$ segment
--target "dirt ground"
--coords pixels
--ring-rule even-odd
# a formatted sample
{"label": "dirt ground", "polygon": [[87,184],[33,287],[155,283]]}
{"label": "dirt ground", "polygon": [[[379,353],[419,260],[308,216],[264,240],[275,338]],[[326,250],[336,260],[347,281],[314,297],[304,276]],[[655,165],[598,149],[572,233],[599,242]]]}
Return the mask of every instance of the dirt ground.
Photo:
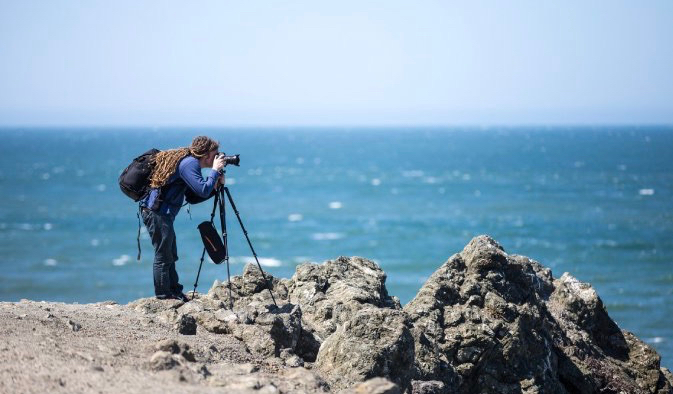
{"label": "dirt ground", "polygon": [[[174,327],[125,305],[108,302],[92,304],[72,304],[41,302],[23,300],[17,303],[0,302],[0,393],[88,392],[95,393],[123,393],[128,392],[157,393],[161,392],[202,393],[220,392],[243,393],[324,392],[327,388],[313,372],[302,367],[292,368],[285,366],[280,359],[264,359],[251,354],[244,343],[230,335],[214,334],[198,327],[196,335],[181,335]],[[180,351],[171,353],[171,347]]]}

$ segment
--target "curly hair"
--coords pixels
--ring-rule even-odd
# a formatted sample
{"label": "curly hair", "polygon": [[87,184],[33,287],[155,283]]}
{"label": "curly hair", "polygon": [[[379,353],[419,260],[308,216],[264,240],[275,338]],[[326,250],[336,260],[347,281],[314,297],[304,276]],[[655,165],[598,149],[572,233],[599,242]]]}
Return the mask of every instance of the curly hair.
{"label": "curly hair", "polygon": [[152,163],[153,169],[150,181],[150,187],[157,188],[164,186],[170,177],[175,171],[179,162],[184,158],[189,155],[199,159],[205,156],[211,151],[219,149],[219,143],[216,141],[206,136],[196,136],[193,140],[190,146],[162,151],[155,155]]}

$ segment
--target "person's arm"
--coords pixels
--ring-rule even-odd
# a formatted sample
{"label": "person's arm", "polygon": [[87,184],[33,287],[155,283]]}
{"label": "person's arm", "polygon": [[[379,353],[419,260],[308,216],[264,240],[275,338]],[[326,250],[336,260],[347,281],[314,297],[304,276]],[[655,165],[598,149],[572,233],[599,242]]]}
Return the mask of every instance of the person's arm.
{"label": "person's arm", "polygon": [[187,188],[185,192],[185,200],[190,204],[197,204],[205,201],[209,199],[215,195],[217,191],[214,187],[213,191],[207,197],[203,198],[199,196],[195,193],[189,188]]}
{"label": "person's arm", "polygon": [[187,191],[185,194],[188,202],[193,203],[189,200],[196,201],[196,199],[201,199],[199,202],[205,201],[212,196],[220,174],[215,170],[211,170],[210,174],[204,179],[201,173],[201,169],[197,160],[191,160],[187,161],[183,160],[179,166],[179,170],[180,176],[187,185]]}

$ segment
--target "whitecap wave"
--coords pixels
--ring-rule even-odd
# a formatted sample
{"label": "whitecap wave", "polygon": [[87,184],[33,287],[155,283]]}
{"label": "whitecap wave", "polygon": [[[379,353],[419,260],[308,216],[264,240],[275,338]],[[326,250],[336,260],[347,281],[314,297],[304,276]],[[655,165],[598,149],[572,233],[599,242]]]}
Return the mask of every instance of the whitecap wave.
{"label": "whitecap wave", "polygon": [[52,258],[49,258],[44,260],[44,265],[47,266],[56,266],[58,262],[57,260]]}
{"label": "whitecap wave", "polygon": [[131,259],[129,255],[124,254],[119,257],[114,259],[113,258],[112,264],[115,266],[122,266],[128,263]]}
{"label": "whitecap wave", "polygon": [[298,213],[293,213],[288,216],[288,221],[293,222],[297,222],[303,220],[303,215]]}
{"label": "whitecap wave", "polygon": [[[282,266],[282,262],[279,260],[274,258],[270,258],[258,257],[259,263],[261,265],[267,267],[278,267]],[[245,257],[242,261],[246,264],[256,264],[256,261],[254,257]]]}
{"label": "whitecap wave", "polygon": [[312,239],[317,241],[332,240],[336,240],[340,239],[344,237],[344,234],[335,232],[329,232],[327,233],[315,233],[311,235]]}
{"label": "whitecap wave", "polygon": [[639,189],[639,195],[644,196],[650,196],[655,194],[655,190],[650,188]]}
{"label": "whitecap wave", "polygon": [[[254,256],[234,256],[229,258],[229,262],[232,264],[255,264],[257,263]],[[258,257],[259,264],[266,267],[279,267],[283,265],[281,261],[277,259],[270,257]]]}

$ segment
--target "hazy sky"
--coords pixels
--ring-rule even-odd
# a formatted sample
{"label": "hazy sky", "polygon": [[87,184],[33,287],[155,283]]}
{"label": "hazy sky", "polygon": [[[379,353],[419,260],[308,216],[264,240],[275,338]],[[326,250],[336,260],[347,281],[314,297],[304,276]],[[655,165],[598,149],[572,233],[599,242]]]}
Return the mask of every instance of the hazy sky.
{"label": "hazy sky", "polygon": [[673,1],[384,1],[73,1],[0,1],[0,125],[402,125],[610,123],[673,123]]}

